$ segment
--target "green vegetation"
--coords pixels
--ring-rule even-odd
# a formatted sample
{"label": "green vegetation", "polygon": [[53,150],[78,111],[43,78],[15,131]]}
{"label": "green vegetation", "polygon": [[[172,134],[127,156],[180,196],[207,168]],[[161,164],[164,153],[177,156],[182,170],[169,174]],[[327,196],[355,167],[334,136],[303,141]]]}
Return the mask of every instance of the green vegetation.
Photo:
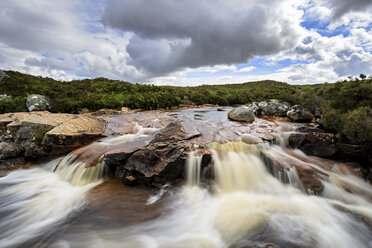
{"label": "green vegetation", "polygon": [[0,84],[0,94],[7,94],[13,98],[0,101],[0,113],[8,112],[27,111],[25,102],[28,94],[43,94],[52,100],[51,112],[62,112],[75,113],[84,108],[94,111],[104,108],[119,109],[124,106],[133,109],[148,109],[167,108],[181,104],[186,95],[188,100],[198,105],[205,104],[232,105],[250,103],[248,102],[275,99],[301,105],[314,113],[317,108],[323,113],[320,122],[326,129],[335,132],[342,141],[357,144],[361,144],[368,149],[372,146],[372,79],[361,73],[360,79],[355,78],[330,84],[326,83],[313,85],[294,85],[273,81],[263,81],[240,84],[218,85],[205,85],[193,87],[158,86],[132,83],[102,78],[78,80],[67,82],[56,81],[52,79],[33,76],[12,71],[7,71],[8,76]]}
{"label": "green vegetation", "polygon": [[35,142],[39,145],[41,145],[44,138],[47,132],[48,132],[54,128],[47,128],[40,133],[40,134],[35,137]]}

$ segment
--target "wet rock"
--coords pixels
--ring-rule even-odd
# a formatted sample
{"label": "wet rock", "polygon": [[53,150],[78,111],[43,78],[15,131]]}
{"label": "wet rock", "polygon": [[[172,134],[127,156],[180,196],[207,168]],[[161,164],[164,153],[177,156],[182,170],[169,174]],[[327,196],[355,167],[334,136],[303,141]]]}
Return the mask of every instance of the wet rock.
{"label": "wet rock", "polygon": [[[117,168],[116,175],[121,175],[125,178],[131,177],[132,181],[136,181],[141,184],[152,186],[158,186],[175,180],[182,177],[182,173],[184,169],[184,164],[185,160],[181,155],[185,152],[185,147],[179,144],[175,144],[173,143],[169,144],[161,142],[150,144],[150,145],[136,152],[128,159],[127,163]],[[123,181],[127,183],[127,180]]]}
{"label": "wet rock", "polygon": [[324,186],[319,178],[315,176],[315,171],[309,168],[297,167],[296,166],[299,178],[303,185],[307,190],[316,194],[318,194],[322,192],[324,188]]}
{"label": "wet rock", "polygon": [[283,117],[287,115],[286,114],[290,107],[290,104],[285,102],[282,103],[276,100],[270,100],[269,102],[265,101],[260,102],[256,105],[262,110],[262,115],[273,116]]}
{"label": "wet rock", "polygon": [[164,128],[157,133],[151,143],[162,142],[177,142],[183,140],[190,139],[199,136],[200,134],[199,132],[195,133],[187,133],[184,127],[180,123],[176,122],[171,122]]}
{"label": "wet rock", "polygon": [[[321,181],[317,176],[317,173],[313,169],[309,167],[304,163],[299,160],[290,158],[285,156],[281,157],[271,153],[270,151],[261,151],[261,155],[266,164],[268,171],[273,175],[277,177],[279,172],[284,170],[288,170],[291,168],[296,168],[301,186],[298,186],[302,189],[305,189],[309,193],[313,193],[318,194],[322,192],[324,188],[324,186]],[[297,182],[292,182],[295,183]]]}
{"label": "wet rock", "polygon": [[232,120],[239,121],[252,122],[255,120],[255,116],[252,109],[246,106],[243,105],[232,109],[228,114],[228,118]]}
{"label": "wet rock", "polygon": [[286,114],[292,121],[301,122],[311,122],[313,118],[313,115],[309,112],[303,109],[302,107],[298,105],[295,105],[291,107]]}
{"label": "wet rock", "polygon": [[263,140],[260,138],[251,134],[245,134],[241,135],[241,140],[245,143],[250,144],[254,144],[263,143]]}
{"label": "wet rock", "polygon": [[117,167],[119,167],[127,162],[127,161],[134,153],[147,145],[148,145],[149,141],[145,139],[141,139],[143,140],[138,140],[134,142],[128,143],[118,149],[109,151],[104,155],[104,159],[106,166],[108,166],[109,170],[113,172],[114,173],[116,178],[123,179],[124,175],[122,171]]}
{"label": "wet rock", "polygon": [[217,111],[221,111],[221,112],[226,110],[222,109],[224,108],[217,108]]}
{"label": "wet rock", "polygon": [[336,140],[334,134],[328,133],[324,133],[313,132],[309,133],[295,133],[290,135],[288,139],[288,143],[290,147],[300,149],[308,155],[312,155],[320,157],[331,157],[335,156],[337,150],[335,142]]}
{"label": "wet rock", "polygon": [[50,102],[48,98],[42,95],[36,94],[32,94],[28,96],[26,102],[27,107],[30,112],[35,111],[43,111],[48,110],[50,106]]}

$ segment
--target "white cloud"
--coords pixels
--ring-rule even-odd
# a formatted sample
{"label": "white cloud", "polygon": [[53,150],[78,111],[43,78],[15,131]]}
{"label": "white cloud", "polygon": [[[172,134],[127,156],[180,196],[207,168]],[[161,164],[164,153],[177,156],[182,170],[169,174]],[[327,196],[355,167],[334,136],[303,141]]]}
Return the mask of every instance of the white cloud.
{"label": "white cloud", "polygon": [[[142,0],[135,1],[123,0],[68,0],[60,1],[38,0],[0,1],[0,68],[9,69],[66,80],[75,78],[96,77],[100,76],[137,82],[149,82],[163,84],[237,83],[252,80],[270,79],[295,83],[317,83],[325,81],[331,82],[348,75],[370,74],[372,70],[372,13],[370,1],[356,0],[351,7],[350,1],[302,0],[295,1],[275,0],[235,0],[229,1],[215,0],[191,1],[159,0],[150,2]],[[329,23],[325,30],[303,28],[300,23],[306,20],[318,22],[322,25]],[[340,31],[348,34],[345,38],[342,34],[331,37],[321,36],[321,32],[336,33]],[[261,65],[249,64],[251,58],[265,58]],[[282,68],[280,61],[289,60],[296,63]]]}

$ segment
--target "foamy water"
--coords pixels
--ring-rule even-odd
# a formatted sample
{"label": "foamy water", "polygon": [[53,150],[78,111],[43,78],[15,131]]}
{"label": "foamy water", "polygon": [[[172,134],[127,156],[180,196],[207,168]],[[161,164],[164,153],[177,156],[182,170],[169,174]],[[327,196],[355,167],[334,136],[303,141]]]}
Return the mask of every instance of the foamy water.
{"label": "foamy water", "polygon": [[[264,144],[250,145],[240,142],[229,142],[224,144],[212,143],[210,147],[215,178],[207,184],[202,182],[202,159],[192,152],[186,164],[187,180],[186,185],[178,187],[165,186],[147,200],[144,204],[153,205],[165,199],[166,203],[158,217],[152,220],[123,227],[117,226],[111,228],[110,223],[88,222],[83,225],[68,229],[70,220],[75,218],[89,203],[86,197],[88,191],[103,181],[104,171],[104,163],[98,157],[96,166],[90,167],[72,154],[38,168],[16,171],[0,179],[0,247],[131,247],[135,248],[168,247],[263,247],[270,245],[277,247],[316,247],[323,248],[336,247],[359,248],[372,247],[371,221],[372,217],[372,187],[352,174],[341,174],[336,165],[333,170],[326,170],[300,151],[287,150],[283,147]],[[261,155],[262,151],[269,152],[272,156],[304,166],[311,167],[324,185],[324,189],[320,195],[313,195],[304,188],[295,167],[291,167],[273,172]],[[121,144],[155,132],[138,128],[137,134],[114,138],[100,143],[100,147]]]}

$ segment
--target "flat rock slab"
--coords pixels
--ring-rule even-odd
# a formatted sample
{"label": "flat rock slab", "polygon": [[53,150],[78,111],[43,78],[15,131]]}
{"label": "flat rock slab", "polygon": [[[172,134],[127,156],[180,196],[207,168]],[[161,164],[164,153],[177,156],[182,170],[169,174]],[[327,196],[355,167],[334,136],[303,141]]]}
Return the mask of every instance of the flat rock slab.
{"label": "flat rock slab", "polygon": [[[38,157],[42,155],[51,154],[55,155],[69,152],[88,143],[94,139],[100,137],[105,130],[107,121],[99,117],[87,115],[62,114],[56,113],[51,113],[47,111],[29,113],[25,112],[4,114],[0,115],[0,141],[8,143],[14,143],[18,145],[16,156],[22,156]],[[38,149],[34,149],[37,145]]]}

